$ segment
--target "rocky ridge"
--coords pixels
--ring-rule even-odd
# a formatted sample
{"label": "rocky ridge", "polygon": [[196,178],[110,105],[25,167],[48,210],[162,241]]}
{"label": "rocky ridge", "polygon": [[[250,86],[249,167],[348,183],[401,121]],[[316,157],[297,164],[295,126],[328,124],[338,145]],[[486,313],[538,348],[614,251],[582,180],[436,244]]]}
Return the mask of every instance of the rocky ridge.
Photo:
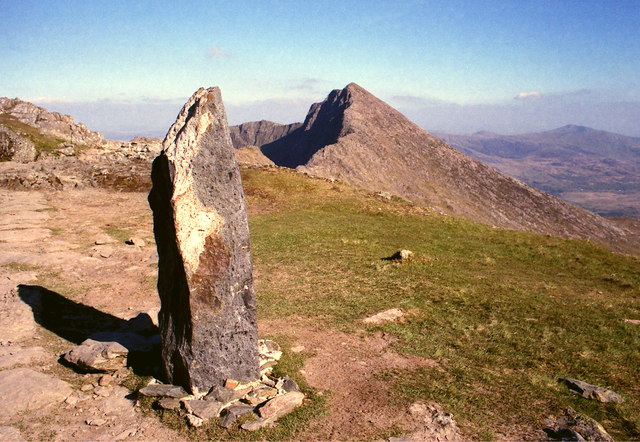
{"label": "rocky ridge", "polygon": [[76,144],[93,145],[99,145],[105,142],[104,137],[98,132],[93,131],[89,129],[82,123],[76,123],[71,116],[49,111],[32,103],[23,101],[17,98],[0,97],[0,114],[5,114],[15,119],[20,122],[39,129],[43,132],[54,136],[59,137]]}
{"label": "rocky ridge", "polygon": [[237,149],[246,146],[259,146],[270,143],[287,135],[301,126],[301,123],[281,124],[264,120],[249,122],[234,126],[229,126],[230,135],[233,145]]}
{"label": "rocky ridge", "polygon": [[587,239],[600,243],[619,251],[636,252],[640,249],[638,244],[630,244],[626,230],[599,216],[579,208],[503,174],[469,157],[425,131],[397,111],[356,84],[352,83],[343,89],[332,91],[324,102],[312,105],[303,125],[282,138],[262,146],[262,151],[278,165],[290,167],[315,176],[343,180],[368,190],[388,192],[441,212],[499,227],[548,234],[561,237]]}

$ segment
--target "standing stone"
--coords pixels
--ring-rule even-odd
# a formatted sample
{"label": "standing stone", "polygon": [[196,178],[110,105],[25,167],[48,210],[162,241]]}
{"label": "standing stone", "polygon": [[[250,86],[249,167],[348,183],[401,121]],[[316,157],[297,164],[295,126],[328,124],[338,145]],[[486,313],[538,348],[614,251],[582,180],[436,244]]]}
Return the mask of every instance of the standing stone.
{"label": "standing stone", "polygon": [[219,88],[200,88],[185,104],[163,142],[163,150],[153,163],[152,176],[153,187],[148,198],[154,215],[154,230],[159,258],[158,289],[161,300],[159,319],[162,338],[162,358],[167,381],[184,387],[194,393],[208,390],[214,385],[222,385],[227,378],[253,382],[259,374],[255,295],[253,287],[248,224],[242,184],[232,145]]}

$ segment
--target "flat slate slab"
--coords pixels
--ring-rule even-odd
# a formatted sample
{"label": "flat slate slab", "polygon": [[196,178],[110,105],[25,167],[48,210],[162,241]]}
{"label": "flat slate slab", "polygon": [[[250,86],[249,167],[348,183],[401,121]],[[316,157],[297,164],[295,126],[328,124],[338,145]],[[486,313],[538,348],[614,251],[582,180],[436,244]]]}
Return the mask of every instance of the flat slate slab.
{"label": "flat slate slab", "polygon": [[145,396],[159,397],[176,398],[182,398],[188,396],[188,394],[182,387],[174,385],[166,384],[153,384],[145,387],[139,390],[139,393]]}
{"label": "flat slate slab", "polygon": [[73,391],[69,384],[61,380],[28,368],[18,368],[0,372],[0,413],[0,417],[13,416],[24,411],[39,409],[53,404],[60,403],[66,399]]}
{"label": "flat slate slab", "polygon": [[26,365],[36,361],[42,361],[47,359],[51,356],[43,347],[25,347],[27,348],[13,347],[6,347],[0,348],[0,369],[2,369],[17,365]]}

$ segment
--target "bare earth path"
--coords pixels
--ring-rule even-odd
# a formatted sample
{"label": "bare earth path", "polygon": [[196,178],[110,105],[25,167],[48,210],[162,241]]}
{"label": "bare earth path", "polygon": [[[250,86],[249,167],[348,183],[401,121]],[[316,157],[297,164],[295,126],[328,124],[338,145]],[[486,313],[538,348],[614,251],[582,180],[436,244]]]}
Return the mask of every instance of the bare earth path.
{"label": "bare earth path", "polygon": [[[105,388],[96,388],[99,375],[82,375],[60,365],[58,357],[76,344],[64,338],[65,334],[40,324],[34,316],[39,294],[44,289],[62,295],[76,305],[92,307],[108,318],[130,319],[140,313],[158,311],[159,302],[155,287],[157,257],[153,240],[151,214],[144,193],[119,193],[102,190],[77,190],[60,192],[12,191],[0,189],[0,398],[0,440],[22,438],[29,440],[178,440],[184,437],[141,412],[128,397],[130,391],[114,382]],[[392,340],[386,336],[350,335],[317,327],[303,320],[262,322],[260,332],[267,335],[284,335],[308,356],[303,372],[311,386],[328,395],[329,413],[312,421],[301,439],[325,439],[356,440],[375,438],[384,435],[413,433],[415,439],[451,440],[460,436],[448,428],[447,432],[428,431],[424,416],[410,412],[410,404],[393,404],[388,401],[388,387],[374,375],[381,370],[428,366],[437,369],[435,361],[397,355],[388,347]],[[144,241],[142,246],[125,244],[131,238]],[[36,383],[43,386],[40,390],[28,390]],[[23,385],[16,385],[16,379],[24,379]]]}
{"label": "bare earth path", "polygon": [[[115,383],[96,390],[98,375],[81,375],[61,366],[58,361],[59,354],[74,346],[37,323],[27,297],[38,293],[40,287],[63,294],[75,302],[91,305],[111,314],[124,318],[158,305],[148,280],[152,277],[153,247],[139,248],[118,243],[92,246],[96,238],[103,234],[103,228],[126,217],[134,220],[136,213],[130,206],[142,207],[143,195],[121,195],[95,191],[55,193],[0,191],[0,334],[0,440],[15,440],[20,437],[26,440],[179,440],[178,435],[152,418],[143,416],[128,397],[130,391]],[[131,228],[134,233],[149,233],[149,222],[139,229]]]}

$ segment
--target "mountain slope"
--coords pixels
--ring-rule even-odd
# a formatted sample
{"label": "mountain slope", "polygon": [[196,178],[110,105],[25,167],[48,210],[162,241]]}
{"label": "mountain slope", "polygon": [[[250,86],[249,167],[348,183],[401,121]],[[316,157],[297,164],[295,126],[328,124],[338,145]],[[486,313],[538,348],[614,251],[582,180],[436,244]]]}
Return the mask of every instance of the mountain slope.
{"label": "mountain slope", "polygon": [[321,177],[342,179],[366,189],[389,192],[443,212],[503,228],[511,228],[572,238],[588,238],[618,250],[636,250],[635,246],[629,246],[624,231],[608,221],[592,213],[570,205],[556,198],[500,173],[488,166],[470,158],[417,126],[400,113],[359,86],[353,83],[341,90],[332,91],[324,102],[312,105],[303,126],[284,137],[262,147],[263,152],[278,165],[290,167]]}
{"label": "mountain slope", "polygon": [[527,183],[602,214],[617,216],[622,215],[640,217],[640,138],[630,137],[580,126],[569,125],[550,131],[509,136],[489,133],[478,133],[471,135],[434,134],[465,153]]}

